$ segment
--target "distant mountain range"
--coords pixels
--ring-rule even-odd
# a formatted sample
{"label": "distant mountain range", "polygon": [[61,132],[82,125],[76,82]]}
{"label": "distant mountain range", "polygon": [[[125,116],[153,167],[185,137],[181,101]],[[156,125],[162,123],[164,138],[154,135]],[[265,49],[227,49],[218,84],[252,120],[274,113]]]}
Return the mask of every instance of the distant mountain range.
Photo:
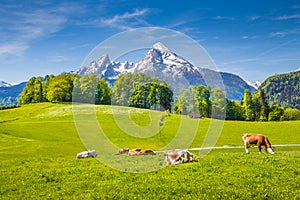
{"label": "distant mountain range", "polygon": [[259,81],[252,82],[245,80],[248,85],[251,86],[257,90],[261,85],[262,83]]}
{"label": "distant mountain range", "polygon": [[[22,82],[22,83],[16,85],[12,85],[8,83],[4,82],[4,84],[0,86],[0,106],[10,105],[13,104],[18,104],[18,99],[23,90],[26,85],[26,82]],[[3,81],[0,82],[3,83]]]}
{"label": "distant mountain range", "polygon": [[13,85],[4,81],[0,81],[0,87],[10,87]]}
{"label": "distant mountain range", "polygon": [[110,60],[107,54],[103,55],[96,61],[92,61],[89,66],[84,66],[77,70],[70,72],[70,73],[82,75],[85,74],[95,73],[102,77],[106,78],[112,87],[120,74],[131,72],[132,73],[146,73],[164,80],[168,81],[176,92],[176,89],[185,88],[195,85],[208,85],[213,88],[216,87],[221,88],[220,78],[222,78],[226,93],[226,98],[240,100],[243,98],[244,90],[248,89],[252,92],[257,89],[250,85],[240,77],[231,73],[219,72],[212,70],[195,66],[185,59],[181,57],[159,42],[154,44],[145,57],[140,61],[136,63],[129,62],[127,61],[123,63]]}
{"label": "distant mountain range", "polygon": [[[219,82],[214,80],[221,80],[215,77],[221,77],[225,87],[226,97],[231,100],[241,100],[244,94],[244,90],[248,89],[252,92],[256,91],[262,83],[258,82],[252,83],[244,80],[235,74],[223,72],[217,72],[213,70],[205,68],[197,67],[192,64],[187,60],[179,56],[161,43],[155,43],[142,60],[136,63],[128,62],[121,62],[111,61],[108,54],[103,55],[97,60],[91,62],[89,66],[83,66],[76,70],[69,72],[72,74],[78,74],[80,75],[94,73],[107,79],[112,87],[120,74],[131,72],[132,73],[146,73],[158,77],[167,81],[171,84],[173,88],[186,88],[193,85],[208,85],[211,87],[220,87]],[[12,85],[4,81],[0,81],[0,105],[17,104],[19,96],[26,85],[26,81],[17,85]],[[273,85],[273,81],[269,78],[267,83],[263,83],[263,88],[275,88],[268,85]],[[273,93],[270,93],[269,100],[272,100],[272,95],[277,96]],[[282,95],[285,92],[281,92]]]}

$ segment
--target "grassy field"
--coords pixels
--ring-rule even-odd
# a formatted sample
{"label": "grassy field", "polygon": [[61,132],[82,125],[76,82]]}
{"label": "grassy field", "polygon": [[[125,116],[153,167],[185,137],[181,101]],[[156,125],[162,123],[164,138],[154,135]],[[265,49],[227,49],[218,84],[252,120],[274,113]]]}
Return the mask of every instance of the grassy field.
{"label": "grassy field", "polygon": [[[198,162],[191,163],[174,166],[163,166],[163,154],[159,153],[155,156],[147,156],[142,158],[122,156],[116,158],[121,166],[127,163],[139,163],[140,159],[156,160],[160,168],[147,173],[129,173],[123,172],[130,169],[115,170],[103,164],[101,154],[99,159],[85,159],[79,160],[75,158],[77,153],[86,150],[77,132],[71,105],[43,103],[23,106],[19,108],[0,111],[0,154],[1,160],[0,171],[0,199],[300,199],[300,183],[299,179],[300,167],[300,147],[275,147],[276,154],[257,153],[257,148],[251,148],[251,154],[247,155],[243,149],[223,149],[213,150],[206,156],[202,157],[198,151],[194,151]],[[102,131],[115,146],[132,148],[137,147],[158,150],[168,146],[181,129],[187,130],[187,136],[198,121],[199,122],[199,126],[191,143],[190,148],[200,147],[211,122],[209,119],[193,120],[185,118],[186,125],[180,124],[181,118],[177,115],[165,116],[165,113],[117,107],[103,106],[96,106],[96,115]],[[242,146],[241,135],[245,132],[251,132],[267,134],[272,144],[295,144],[300,143],[300,121],[286,122],[264,122],[266,123],[226,121],[216,145],[221,146]],[[128,117],[137,124],[158,131],[154,136],[147,132],[138,131],[132,137],[121,130],[132,126],[129,122],[127,127],[116,126],[114,113],[118,112],[118,121],[125,122]],[[87,126],[87,134],[91,134],[92,127]],[[156,121],[161,121],[161,125],[157,128],[157,123],[151,124]],[[80,115],[87,114],[85,110],[81,109]],[[144,138],[140,136],[144,134],[151,137]],[[101,144],[101,142],[95,140],[95,144]],[[184,139],[178,138],[184,143]]]}

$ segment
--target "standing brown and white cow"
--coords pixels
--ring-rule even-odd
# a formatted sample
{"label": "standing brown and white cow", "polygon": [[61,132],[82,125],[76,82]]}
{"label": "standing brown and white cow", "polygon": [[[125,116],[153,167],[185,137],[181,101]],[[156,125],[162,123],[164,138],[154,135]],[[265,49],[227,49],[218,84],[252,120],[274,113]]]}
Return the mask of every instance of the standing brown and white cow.
{"label": "standing brown and white cow", "polygon": [[249,151],[248,148],[251,146],[258,146],[259,152],[260,154],[261,152],[261,146],[264,146],[266,150],[267,151],[272,154],[275,154],[274,149],[268,139],[267,136],[260,134],[249,134],[245,133],[247,134],[243,134],[242,139],[243,140],[246,152],[248,155]]}

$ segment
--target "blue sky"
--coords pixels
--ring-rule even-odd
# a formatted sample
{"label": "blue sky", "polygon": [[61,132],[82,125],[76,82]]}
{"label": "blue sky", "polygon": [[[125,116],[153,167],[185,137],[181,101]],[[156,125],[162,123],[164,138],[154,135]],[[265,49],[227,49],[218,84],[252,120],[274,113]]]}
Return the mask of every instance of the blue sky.
{"label": "blue sky", "polygon": [[19,1],[1,0],[0,5],[0,64],[1,68],[0,79],[11,83],[17,83],[28,80],[31,76],[44,76],[48,74],[58,74],[64,71],[68,71],[79,68],[86,56],[101,42],[118,33],[136,28],[149,27],[163,27],[184,33],[204,47],[214,61],[219,70],[236,74],[247,80],[254,81],[262,81],[271,75],[294,71],[300,67],[300,1],[261,1],[256,0],[242,1],[237,0],[211,1],[207,0],[191,1],[162,0],[114,1],[107,0],[99,1]]}

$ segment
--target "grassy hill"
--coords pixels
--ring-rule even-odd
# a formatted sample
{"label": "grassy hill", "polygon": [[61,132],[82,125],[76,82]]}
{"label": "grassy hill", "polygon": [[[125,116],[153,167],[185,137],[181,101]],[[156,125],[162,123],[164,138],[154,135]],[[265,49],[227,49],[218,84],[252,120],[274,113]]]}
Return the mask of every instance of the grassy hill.
{"label": "grassy hill", "polygon": [[[105,150],[104,141],[86,141],[80,137],[93,135],[94,126],[89,123],[88,110],[86,106],[79,105],[77,110],[66,104],[58,104],[42,103],[40,104],[25,105],[20,108],[0,111],[0,152],[1,162],[0,167],[1,199],[24,199],[28,198],[39,199],[151,199],[184,199],[188,198],[195,199],[295,199],[299,198],[300,147],[275,147],[276,154],[257,153],[257,148],[250,150],[252,154],[246,155],[244,149],[220,149],[211,151],[206,157],[202,152],[194,151],[198,162],[191,163],[175,166],[163,166],[163,153],[159,153],[155,156],[137,157],[129,157],[125,156],[115,157],[109,154],[111,162],[106,163],[101,159],[108,158],[104,155]],[[186,130],[186,135],[179,138],[173,146],[184,146],[185,139],[193,136],[190,147],[200,147],[210,126],[215,125],[210,119],[195,120],[175,115],[165,116],[165,113],[121,107],[101,106],[95,106],[96,118],[102,131],[113,145],[121,148],[128,147],[150,148],[154,150],[168,149],[169,145],[182,129]],[[236,146],[242,145],[241,136],[243,132],[255,132],[267,134],[272,144],[292,144],[299,143],[300,132],[299,127],[300,121],[286,122],[267,122],[263,123],[226,121],[216,145],[221,146],[227,145]],[[159,165],[160,170],[153,170],[147,173],[125,173],[133,169],[123,167],[129,163],[149,162],[149,160]],[[79,160],[75,158],[77,153],[86,150],[82,140],[87,145],[103,144],[96,147],[99,159],[87,159]],[[143,127],[150,126],[149,130],[159,130],[157,134],[151,136],[151,132],[141,130],[133,136],[126,134],[128,119]],[[135,167],[136,172],[143,172],[144,166]],[[106,165],[114,164],[118,162],[115,168],[123,170],[115,170]],[[199,126],[195,134],[191,133],[199,121]],[[73,115],[74,110],[79,113]],[[122,125],[118,124],[114,121],[119,121]],[[78,133],[76,127],[82,132]]]}

